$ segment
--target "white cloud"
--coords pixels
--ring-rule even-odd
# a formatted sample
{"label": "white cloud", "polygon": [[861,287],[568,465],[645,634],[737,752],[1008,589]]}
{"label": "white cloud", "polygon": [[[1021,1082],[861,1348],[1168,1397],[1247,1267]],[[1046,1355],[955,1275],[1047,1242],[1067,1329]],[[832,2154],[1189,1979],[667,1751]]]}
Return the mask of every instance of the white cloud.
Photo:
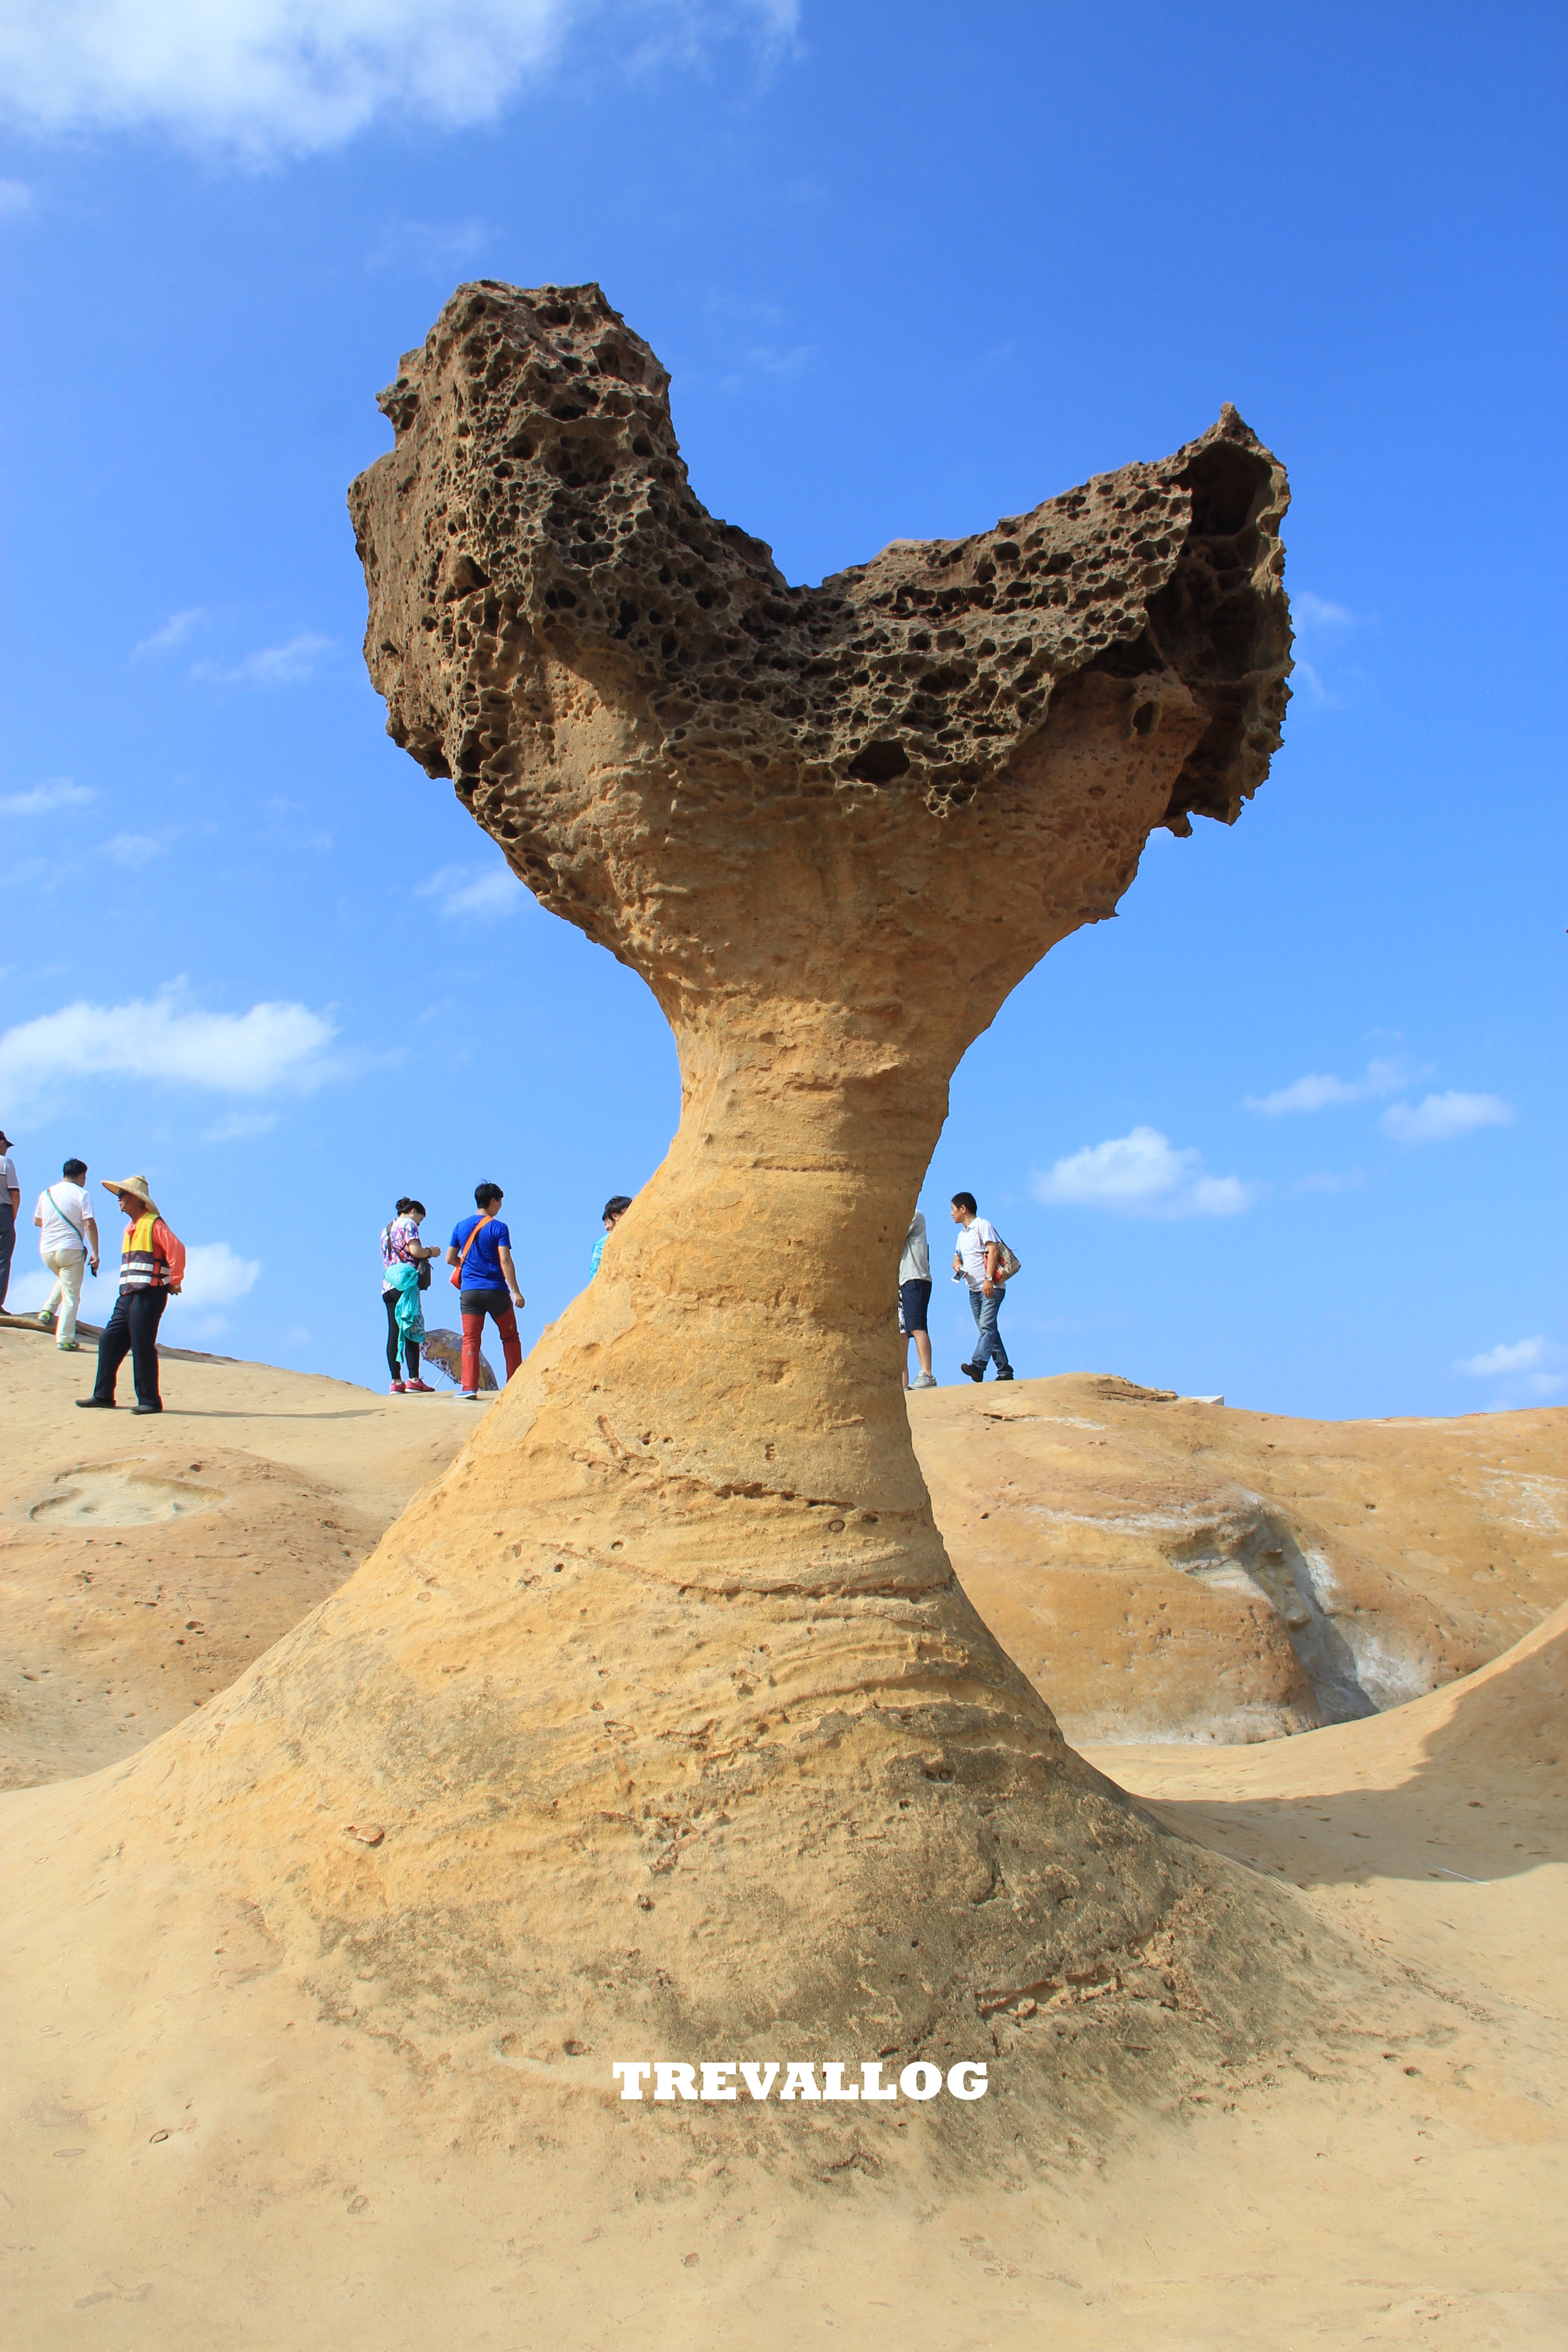
{"label": "white cloud", "polygon": [[1383,1113],[1378,1124],[1384,1132],[1397,1142],[1414,1144],[1449,1139],[1482,1128],[1512,1124],[1516,1116],[1513,1107],[1496,1096],[1449,1091],[1444,1094],[1427,1094],[1418,1105],[1394,1103]]}
{"label": "white cloud", "polygon": [[[1456,1373],[1480,1379],[1518,1379],[1522,1376],[1522,1387],[1531,1399],[1542,1402],[1568,1391],[1568,1375],[1557,1369],[1565,1361],[1565,1349],[1539,1334],[1513,1343],[1502,1343],[1473,1358],[1457,1360],[1452,1369]],[[1489,1410],[1499,1411],[1517,1409],[1514,1399],[1505,1395],[1493,1400]]]}
{"label": "white cloud", "polygon": [[1271,1117],[1309,1112],[1352,1104],[1372,1097],[1394,1093],[1410,1082],[1411,1072],[1398,1060],[1371,1060],[1363,1077],[1350,1082],[1330,1074],[1310,1074],[1262,1097],[1246,1097],[1245,1107],[1255,1113]]}
{"label": "white cloud", "polygon": [[68,778],[61,777],[45,781],[33,787],[0,797],[0,814],[14,816],[26,816],[49,814],[60,809],[89,804],[97,798],[93,787],[80,785]]}
{"label": "white cloud", "polygon": [[1372,616],[1359,614],[1346,606],[1305,590],[1291,593],[1290,603],[1295,641],[1295,677],[1304,688],[1309,701],[1328,709],[1342,709],[1364,683],[1361,673],[1353,669],[1342,672],[1336,682],[1324,677],[1322,664],[1336,661],[1352,635],[1376,625]]}
{"label": "white cloud", "polygon": [[216,1127],[204,1132],[204,1142],[216,1143],[255,1139],[271,1131],[279,1123],[279,1114],[256,1111],[230,1112]]}
{"label": "white cloud", "polygon": [[99,845],[101,853],[126,870],[134,870],[143,866],[163,852],[165,845],[153,836],[121,832]]}
{"label": "white cloud", "polygon": [[0,179],[0,218],[14,218],[21,216],[32,209],[34,201],[33,191],[24,183],[8,179]]}
{"label": "white cloud", "polygon": [[1513,1343],[1500,1343],[1490,1349],[1469,1359],[1455,1361],[1454,1370],[1468,1376],[1489,1379],[1521,1372],[1539,1370],[1560,1356],[1561,1351],[1551,1345],[1542,1334]]}
{"label": "white cloud", "polygon": [[13,1315],[37,1314],[44,1307],[53,1286],[54,1276],[46,1269],[40,1268],[36,1271],[30,1270],[18,1276],[14,1273],[7,1290],[5,1311]]}
{"label": "white cloud", "polygon": [[[546,68],[570,31],[593,18],[604,47],[603,8],[587,0],[334,0],[326,7],[302,0],[14,0],[0,22],[0,83],[9,112],[31,130],[55,132],[153,126],[187,140],[229,147],[255,162],[341,144],[382,114],[423,118],[447,128],[495,120],[523,81]],[[646,8],[623,9],[638,36],[635,50],[689,58],[732,28],[779,37],[794,29],[798,0],[668,0],[650,18]]]}
{"label": "white cloud", "polygon": [[1310,1173],[1294,1181],[1288,1189],[1293,1193],[1314,1193],[1333,1195],[1365,1189],[1366,1180],[1363,1171],[1357,1169],[1344,1172],[1324,1171]]}
{"label": "white cloud", "polygon": [[239,1257],[226,1242],[189,1244],[180,1302],[194,1309],[220,1309],[236,1305],[252,1290],[261,1270],[259,1262]]}
{"label": "white cloud", "polygon": [[1215,1178],[1204,1173],[1198,1150],[1173,1148],[1164,1135],[1142,1125],[1122,1138],[1111,1139],[1058,1160],[1049,1171],[1036,1172],[1030,1182],[1035,1197],[1047,1204],[1089,1206],[1124,1215],[1173,1219],[1197,1216],[1227,1216],[1245,1211],[1258,1196],[1258,1189],[1233,1176]]}
{"label": "white cloud", "polygon": [[1359,616],[1345,606],[1320,597],[1310,591],[1297,591],[1291,594],[1291,610],[1296,634],[1305,635],[1339,633],[1358,625]]}
{"label": "white cloud", "polygon": [[216,683],[274,686],[303,682],[312,675],[321,656],[331,648],[333,640],[302,632],[281,645],[259,649],[231,667],[208,660],[192,666],[191,677]]}
{"label": "white cloud", "polygon": [[322,852],[328,851],[334,845],[331,832],[310,825],[300,826],[293,820],[311,814],[308,803],[279,795],[269,798],[264,806],[269,822],[257,835],[258,841],[266,845]]}
{"label": "white cloud", "polygon": [[526,893],[525,887],[508,867],[453,865],[443,867],[419,887],[419,895],[437,898],[440,912],[447,917],[489,919],[513,912]]}
{"label": "white cloud", "polygon": [[330,1020],[296,1003],[262,1003],[239,1016],[203,1012],[189,1003],[178,984],[150,999],[108,1007],[79,1001],[0,1034],[0,1092],[19,1118],[45,1105],[70,1083],[95,1076],[198,1087],[230,1096],[260,1096],[284,1087],[307,1091],[331,1075],[328,1048],[337,1031]]}
{"label": "white cloud", "polygon": [[800,375],[816,355],[817,346],[806,342],[785,349],[772,345],[756,345],[747,350],[743,367],[724,375],[720,381],[721,390],[731,391],[745,387],[755,376],[789,381]]}
{"label": "white cloud", "polygon": [[405,269],[448,271],[474,261],[493,232],[482,219],[470,218],[449,222],[425,222],[402,218],[389,223],[367,257],[366,267],[374,269],[392,265]]}
{"label": "white cloud", "polygon": [[134,660],[151,656],[155,656],[175,649],[186,640],[195,627],[206,618],[205,608],[185,608],[174,614],[158,628],[132,647],[131,659]]}

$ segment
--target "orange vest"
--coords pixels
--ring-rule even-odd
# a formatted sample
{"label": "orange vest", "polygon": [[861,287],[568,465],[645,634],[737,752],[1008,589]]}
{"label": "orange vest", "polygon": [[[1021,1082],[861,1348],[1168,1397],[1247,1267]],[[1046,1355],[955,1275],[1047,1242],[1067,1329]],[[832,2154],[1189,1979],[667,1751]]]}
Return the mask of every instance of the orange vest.
{"label": "orange vest", "polygon": [[154,1247],[154,1228],[159,1220],[150,1213],[140,1217],[127,1228],[122,1242],[122,1258],[120,1288],[122,1293],[154,1286],[168,1286],[169,1270],[166,1260],[156,1254]]}

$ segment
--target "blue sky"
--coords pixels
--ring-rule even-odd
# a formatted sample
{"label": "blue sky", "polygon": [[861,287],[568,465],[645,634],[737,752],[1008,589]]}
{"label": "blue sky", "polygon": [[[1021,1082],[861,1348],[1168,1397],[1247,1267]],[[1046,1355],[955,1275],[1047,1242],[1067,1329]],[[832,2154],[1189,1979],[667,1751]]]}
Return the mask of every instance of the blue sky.
{"label": "blue sky", "polygon": [[[900,5],[549,0],[324,0],[306,54],[287,0],[20,0],[0,38],[9,122],[0,194],[11,359],[4,383],[10,467],[0,815],[0,1105],[25,1191],[14,1305],[31,1299],[31,1201],[69,1151],[101,1175],[144,1171],[203,1269],[167,1336],[367,1381],[382,1380],[375,1234],[399,1191],[418,1192],[441,1239],[482,1175],[505,1184],[531,1339],[581,1284],[603,1197],[647,1180],[679,1115],[674,1047],[641,982],[533,905],[449,793],[390,746],[358,653],[364,607],[343,492],[391,438],[374,398],[461,278],[599,282],[673,371],[673,412],[699,496],[770,541],[791,579],[815,580],[903,536],[957,535],[1204,430],[1229,398],[1290,467],[1287,545],[1300,656],[1283,753],[1237,827],[1154,838],[1119,916],[1054,950],[964,1060],[922,1200],[934,1229],[954,1188],[973,1188],[1026,1263],[1003,1322],[1021,1372],[1099,1369],[1265,1409],[1330,1416],[1459,1411],[1568,1396],[1562,1252],[1563,15],[1558,6]],[[938,1284],[938,1373],[955,1379],[969,1318]]]}

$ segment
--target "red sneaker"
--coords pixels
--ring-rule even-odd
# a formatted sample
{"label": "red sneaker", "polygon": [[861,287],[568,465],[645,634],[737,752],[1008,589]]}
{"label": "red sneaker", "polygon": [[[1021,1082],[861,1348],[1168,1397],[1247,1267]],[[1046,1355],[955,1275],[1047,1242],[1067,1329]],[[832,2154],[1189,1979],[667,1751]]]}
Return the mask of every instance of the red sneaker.
{"label": "red sneaker", "polygon": [[420,1379],[406,1381],[404,1385],[406,1392],[427,1394],[435,1393],[434,1390]]}
{"label": "red sneaker", "polygon": [[396,1394],[405,1392],[406,1384],[400,1381],[395,1381],[390,1383],[389,1393]]}

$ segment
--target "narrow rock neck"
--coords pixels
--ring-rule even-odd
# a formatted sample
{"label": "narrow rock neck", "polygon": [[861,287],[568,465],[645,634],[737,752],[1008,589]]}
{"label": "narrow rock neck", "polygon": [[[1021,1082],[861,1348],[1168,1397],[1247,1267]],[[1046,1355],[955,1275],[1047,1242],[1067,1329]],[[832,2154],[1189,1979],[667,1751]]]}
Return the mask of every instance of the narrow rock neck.
{"label": "narrow rock neck", "polygon": [[896,1325],[898,1265],[919,1186],[946,1108],[946,1063],[921,1062],[894,1041],[847,1037],[839,1068],[807,1048],[806,1014],[776,1009],[758,1026],[742,1023],[681,1039],[686,1100],[671,1152],[607,1242],[598,1276],[542,1341],[483,1436],[484,1450],[526,1433],[527,1455],[567,1517],[548,1523],[583,1554],[613,1544],[616,1565],[689,1586],[831,1592],[927,1591],[952,1577],[910,1441]]}

